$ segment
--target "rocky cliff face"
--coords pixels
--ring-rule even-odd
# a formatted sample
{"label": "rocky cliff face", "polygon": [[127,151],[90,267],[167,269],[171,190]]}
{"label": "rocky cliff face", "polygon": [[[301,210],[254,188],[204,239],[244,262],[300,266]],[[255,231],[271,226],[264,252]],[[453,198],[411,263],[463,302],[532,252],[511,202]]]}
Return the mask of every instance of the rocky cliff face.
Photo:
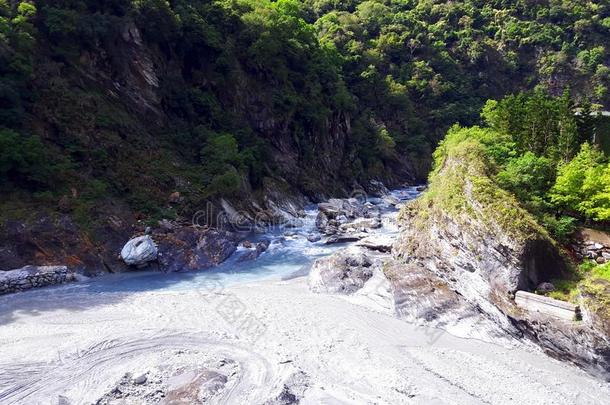
{"label": "rocky cliff face", "polygon": [[[525,311],[514,303],[514,293],[518,290],[533,291],[539,284],[562,276],[568,265],[555,243],[527,212],[521,208],[512,196],[495,186],[489,176],[476,143],[464,143],[447,152],[443,163],[432,176],[429,190],[422,198],[405,208],[401,214],[403,230],[393,250],[396,259],[402,264],[393,268],[392,278],[399,294],[408,295],[413,283],[411,274],[424,275],[435,282],[436,304],[449,300],[448,311],[463,300],[506,333],[516,337],[525,337],[539,344],[546,352],[563,360],[570,360],[591,371],[608,377],[610,372],[610,355],[608,340],[602,329],[587,318],[577,322],[564,321]],[[451,299],[451,294],[456,294],[459,299]]]}
{"label": "rocky cliff face", "polygon": [[[3,206],[0,222],[0,270],[15,269],[27,265],[69,265],[94,273],[125,270],[115,258],[126,240],[163,218],[175,219],[189,227],[193,217],[200,226],[219,226],[219,221],[236,222],[251,228],[254,223],[282,222],[296,217],[307,200],[320,200],[330,195],[347,195],[367,174],[358,179],[349,168],[355,158],[351,144],[352,122],[349,112],[338,109],[324,112],[325,118],[303,133],[294,123],[305,120],[295,108],[286,113],[278,111],[274,81],[258,74],[247,66],[247,57],[228,53],[231,70],[222,74],[215,72],[219,51],[204,47],[197,52],[189,53],[169,41],[163,47],[144,32],[149,27],[127,15],[111,19],[109,30],[94,43],[84,45],[75,39],[66,44],[48,33],[46,9],[38,20],[37,45],[48,50],[36,52],[34,63],[36,72],[31,79],[31,87],[37,89],[24,107],[29,115],[22,125],[28,133],[38,136],[53,157],[67,158],[74,170],[56,181],[45,200],[37,200],[30,191],[10,194],[4,203],[17,207],[15,215]],[[200,151],[211,133],[230,132],[239,139],[240,152],[254,145],[262,152],[255,157],[243,155],[211,174],[204,169],[209,162],[201,160]],[[223,193],[209,189],[210,177],[221,177],[228,172],[238,173],[236,189]],[[379,176],[391,182],[410,180],[414,175],[409,165],[396,163],[395,176],[383,171]],[[257,166],[257,171],[239,169],[240,164]]]}

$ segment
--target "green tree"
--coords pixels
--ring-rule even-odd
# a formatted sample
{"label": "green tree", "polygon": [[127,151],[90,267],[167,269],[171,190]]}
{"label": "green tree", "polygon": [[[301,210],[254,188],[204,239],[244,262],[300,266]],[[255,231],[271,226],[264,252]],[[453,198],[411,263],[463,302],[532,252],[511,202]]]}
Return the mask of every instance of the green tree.
{"label": "green tree", "polygon": [[553,184],[555,177],[555,168],[553,163],[550,159],[543,157],[539,157],[528,151],[524,154],[515,158],[509,160],[504,169],[499,172],[497,176],[497,180],[500,186],[516,195],[520,201],[526,202],[530,205],[530,209],[540,212],[543,198]]}
{"label": "green tree", "polygon": [[587,143],[582,145],[580,151],[573,160],[566,164],[561,165],[558,171],[557,179],[549,194],[552,203],[558,207],[568,211],[582,214],[589,218],[597,219],[601,218],[596,212],[603,213],[604,194],[606,186],[603,182],[607,166],[604,162],[605,156],[598,150]]}

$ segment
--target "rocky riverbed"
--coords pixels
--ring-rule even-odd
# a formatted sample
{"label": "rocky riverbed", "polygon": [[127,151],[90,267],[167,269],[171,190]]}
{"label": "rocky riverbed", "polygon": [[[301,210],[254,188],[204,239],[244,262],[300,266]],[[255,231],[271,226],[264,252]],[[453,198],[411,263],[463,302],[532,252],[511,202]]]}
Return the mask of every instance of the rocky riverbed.
{"label": "rocky riverbed", "polygon": [[[510,333],[478,305],[451,287],[443,278],[415,262],[405,263],[395,242],[400,231],[396,222],[397,207],[419,194],[414,188],[367,200],[334,199],[324,206],[307,208],[294,224],[230,240],[229,246],[220,242],[212,255],[186,244],[176,263],[213,263],[231,252],[222,265],[203,271],[182,273],[150,271],[130,272],[57,287],[0,297],[0,402],[43,404],[241,403],[268,404],[314,403],[481,403],[600,404],[610,402],[610,390],[604,382],[570,365],[548,358],[533,342]],[[156,231],[149,233],[161,258],[165,255],[162,240]],[[166,237],[200,242],[200,236],[177,236],[174,229]],[[160,257],[148,266],[154,270]]]}

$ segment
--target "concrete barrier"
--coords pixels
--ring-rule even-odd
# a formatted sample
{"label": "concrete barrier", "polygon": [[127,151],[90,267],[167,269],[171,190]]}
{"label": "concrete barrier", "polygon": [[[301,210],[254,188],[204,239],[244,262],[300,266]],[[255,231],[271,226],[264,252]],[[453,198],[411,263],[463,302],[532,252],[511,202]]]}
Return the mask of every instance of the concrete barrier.
{"label": "concrete barrier", "polygon": [[557,318],[568,320],[576,320],[580,318],[580,311],[578,306],[570,303],[539,295],[524,291],[517,291],[515,295],[515,303],[520,307],[528,311],[542,313]]}

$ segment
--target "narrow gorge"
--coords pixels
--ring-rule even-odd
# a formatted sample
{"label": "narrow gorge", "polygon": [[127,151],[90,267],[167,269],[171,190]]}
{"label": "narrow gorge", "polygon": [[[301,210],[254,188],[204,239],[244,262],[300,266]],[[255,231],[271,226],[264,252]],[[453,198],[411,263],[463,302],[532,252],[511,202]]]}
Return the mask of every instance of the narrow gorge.
{"label": "narrow gorge", "polygon": [[610,400],[610,4],[600,0],[0,0],[0,404],[120,405],[163,404],[608,404]]}

